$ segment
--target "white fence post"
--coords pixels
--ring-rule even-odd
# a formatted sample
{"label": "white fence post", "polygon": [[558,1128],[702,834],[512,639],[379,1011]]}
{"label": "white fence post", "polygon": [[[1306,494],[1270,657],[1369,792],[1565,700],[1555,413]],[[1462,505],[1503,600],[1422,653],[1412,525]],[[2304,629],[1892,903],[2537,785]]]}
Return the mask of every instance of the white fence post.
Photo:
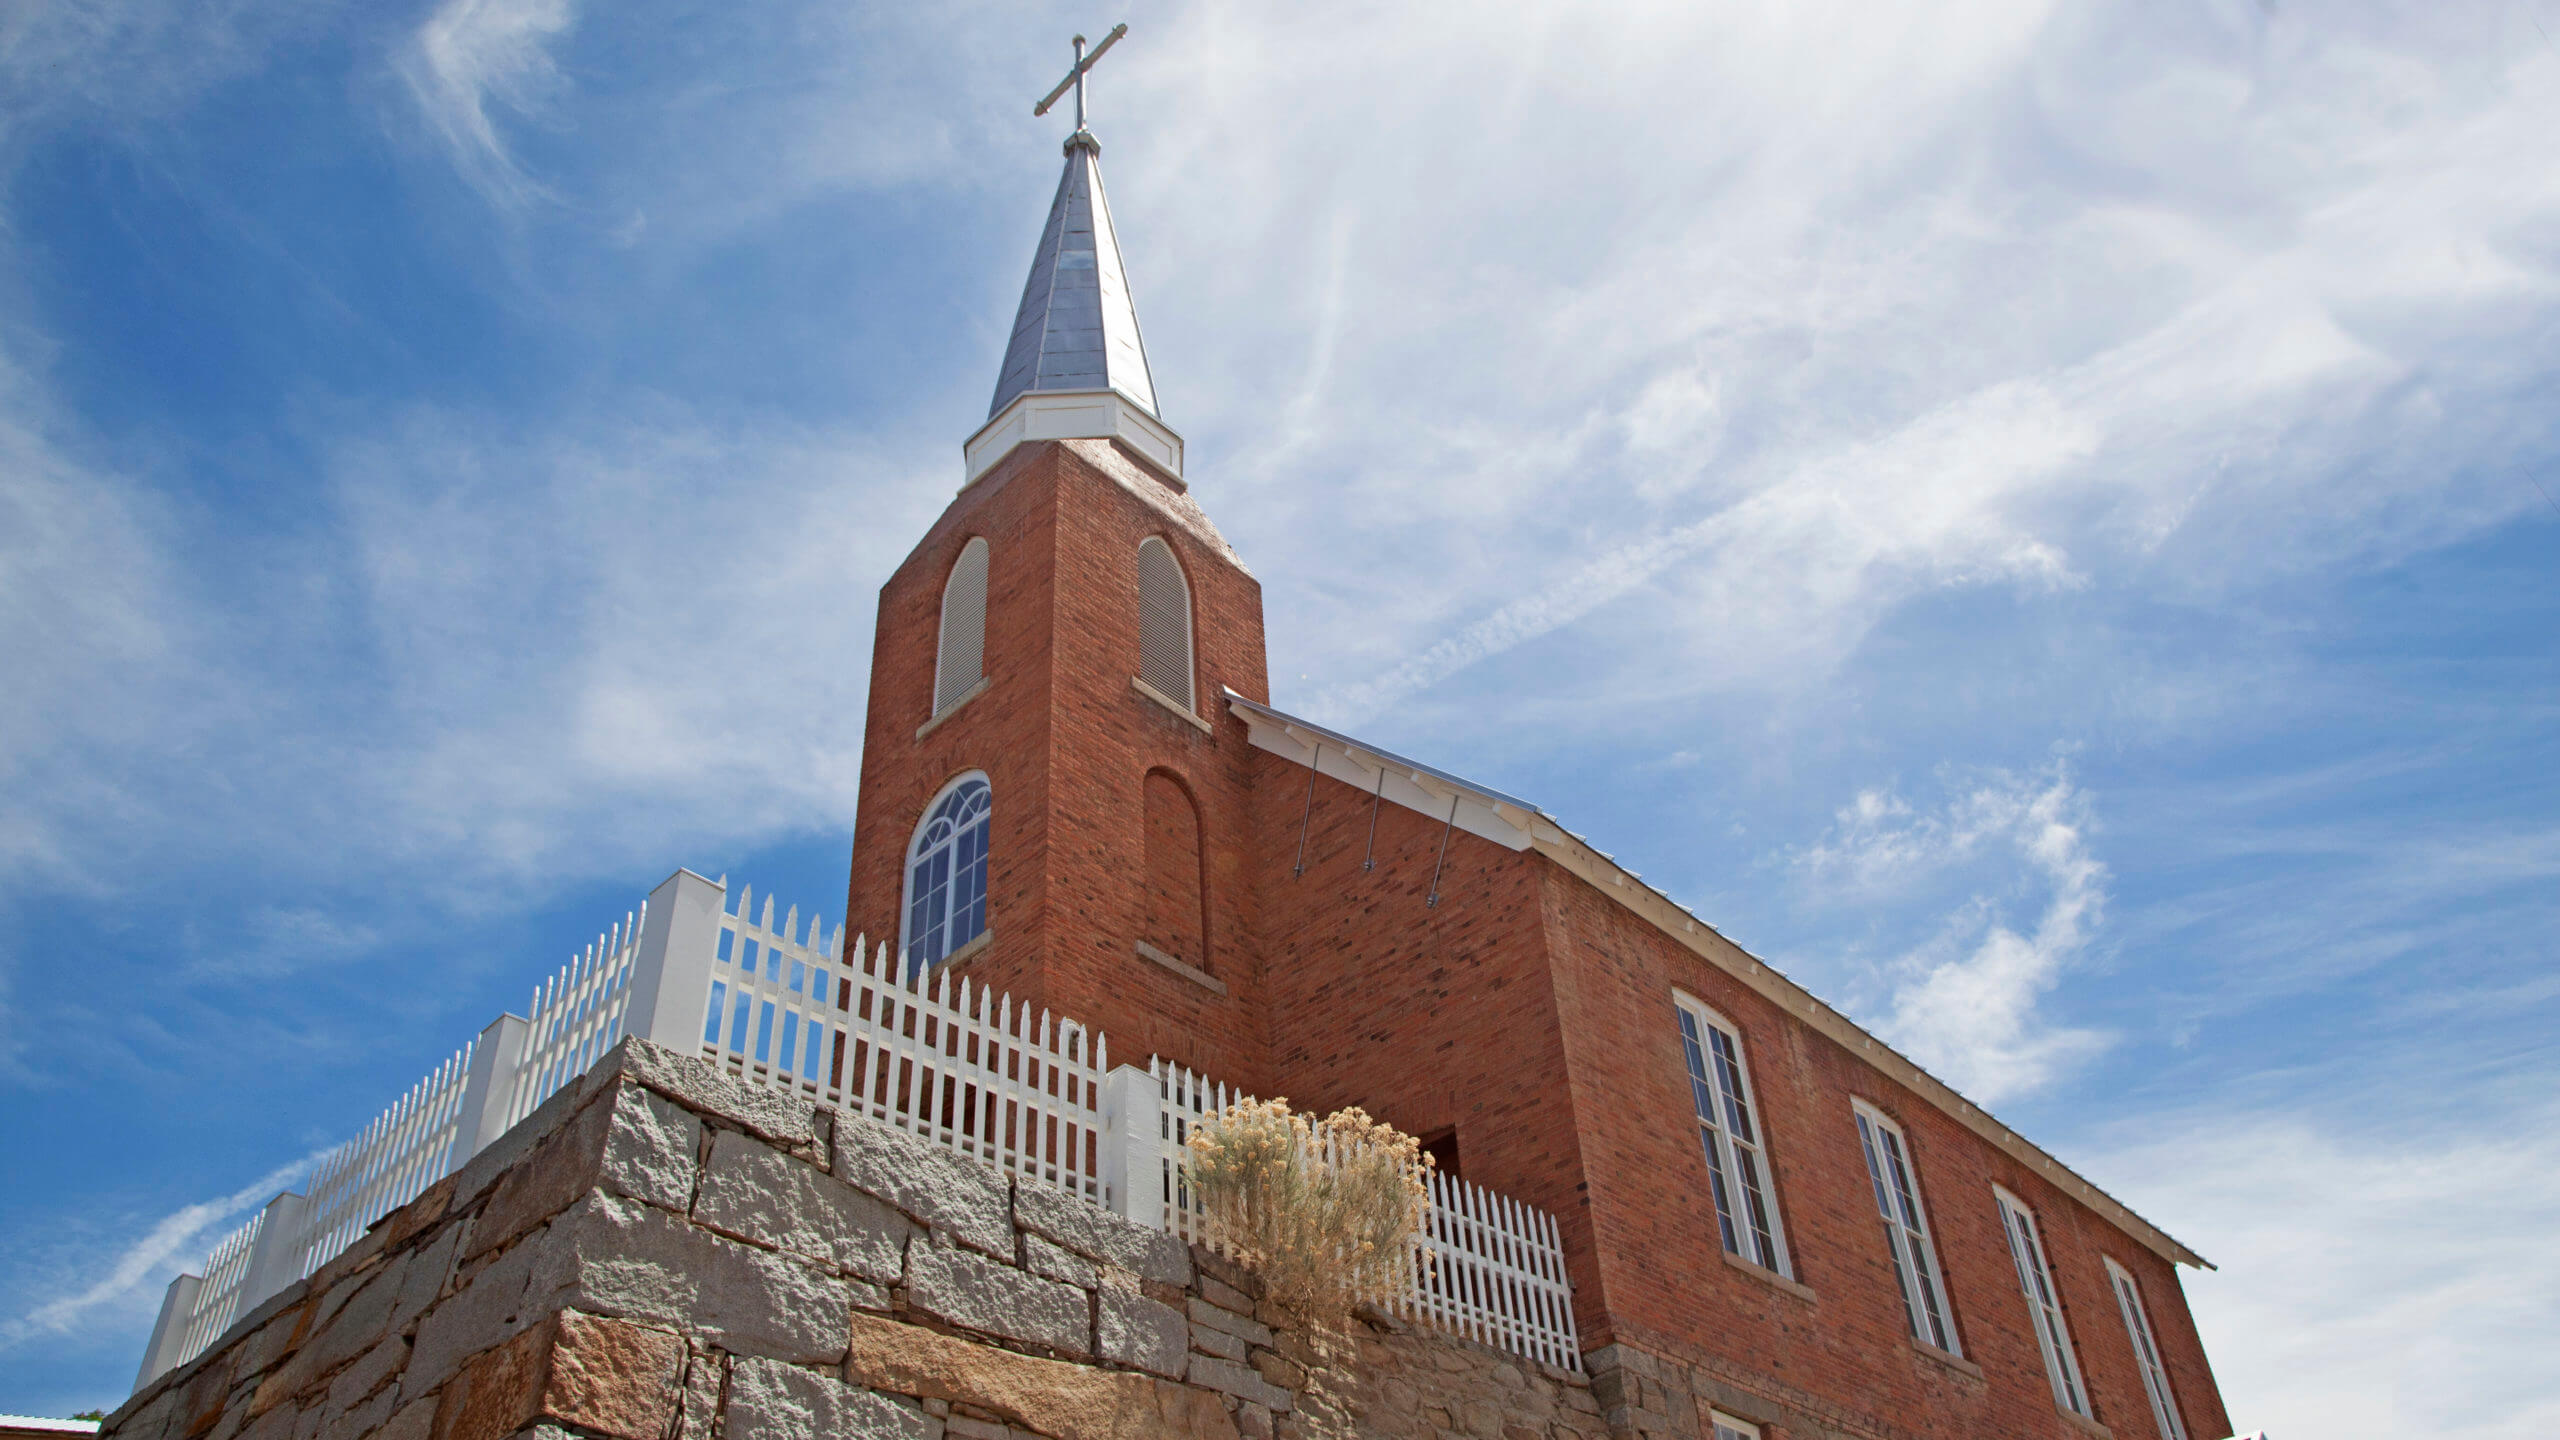
{"label": "white fence post", "polygon": [[305,1235],[302,1223],[307,1199],[296,1192],[282,1192],[265,1206],[262,1223],[247,1263],[234,1318],[245,1314],[302,1278],[301,1263]]}
{"label": "white fence post", "polygon": [[181,1362],[184,1343],[204,1281],[200,1276],[180,1274],[170,1284],[146,1349],[135,1387],[136,1392]]}
{"label": "white fence post", "polygon": [[1130,1220],[1160,1231],[1165,1223],[1160,1160],[1161,1088],[1157,1078],[1142,1067],[1123,1065],[1110,1070],[1102,1084],[1102,1153],[1098,1162],[1107,1196],[1106,1208]]}
{"label": "white fence post", "polygon": [[483,1029],[473,1049],[471,1065],[456,1125],[456,1142],[448,1166],[455,1171],[505,1132],[530,1029],[529,1020],[506,1012]]}
{"label": "white fence post", "polygon": [[699,1053],[705,1021],[708,991],[720,933],[726,886],[681,868],[652,892],[647,902],[623,1020],[623,1033],[640,1036],[689,1056]]}

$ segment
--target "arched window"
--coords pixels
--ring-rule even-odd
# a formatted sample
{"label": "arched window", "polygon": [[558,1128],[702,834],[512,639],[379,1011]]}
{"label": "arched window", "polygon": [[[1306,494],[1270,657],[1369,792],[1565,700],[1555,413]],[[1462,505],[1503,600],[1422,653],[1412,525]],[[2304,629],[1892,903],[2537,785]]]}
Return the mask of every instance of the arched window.
{"label": "arched window", "polygon": [[1180,783],[1165,771],[1150,771],[1143,780],[1144,841],[1147,893],[1147,927],[1143,938],[1173,957],[1196,968],[1206,969],[1204,884],[1199,820],[1196,805]]}
{"label": "arched window", "polygon": [[983,537],[969,539],[951,570],[943,590],[933,713],[940,715],[970,693],[983,679],[983,655],[989,546]]}
{"label": "arched window", "polygon": [[1169,544],[1153,535],[1140,543],[1138,555],[1141,666],[1138,679],[1188,712],[1194,706],[1190,593],[1182,569]]}
{"label": "arched window", "polygon": [[972,772],[947,785],[928,808],[910,847],[907,874],[903,953],[909,978],[940,962],[985,931],[991,792],[985,775]]}

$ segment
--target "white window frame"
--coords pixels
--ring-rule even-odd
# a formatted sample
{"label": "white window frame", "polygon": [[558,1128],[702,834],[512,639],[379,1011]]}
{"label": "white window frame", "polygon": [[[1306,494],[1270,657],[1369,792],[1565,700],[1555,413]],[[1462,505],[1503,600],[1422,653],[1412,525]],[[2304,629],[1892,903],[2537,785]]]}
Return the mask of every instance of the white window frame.
{"label": "white window frame", "polygon": [[[985,636],[990,545],[984,536],[974,536],[966,542],[946,575],[938,618],[933,715],[938,718],[972,694],[985,679]],[[972,672],[964,676],[952,674],[953,589],[969,571],[972,558],[976,558],[976,658]]]}
{"label": "white window frame", "polygon": [[1853,1118],[1882,1223],[1913,1338],[1949,1354],[1962,1356],[1961,1339],[1947,1294],[1910,1143],[1901,1126],[1872,1103],[1852,1097]]}
{"label": "white window frame", "polygon": [[1762,1429],[1755,1423],[1739,1419],[1720,1410],[1710,1409],[1710,1440],[1762,1440]]}
{"label": "white window frame", "polygon": [[989,841],[987,860],[991,870],[992,832],[992,784],[984,771],[972,770],[955,776],[943,785],[922,809],[903,857],[899,955],[903,973],[910,978],[946,960],[990,929],[991,917],[984,913],[989,897],[981,893],[979,929],[955,943],[950,940],[951,908],[947,898],[942,913],[931,922],[943,939],[941,954],[924,956],[917,953],[921,937],[916,933],[915,890],[917,868],[932,852],[918,850],[945,801],[972,782],[988,787],[987,808],[968,826],[955,826],[953,835],[937,845],[955,846],[968,828],[985,827]]}
{"label": "white window frame", "polygon": [[[1757,1100],[1739,1027],[1687,992],[1674,991],[1677,1013],[1696,1026],[1694,1035],[1684,1028],[1681,1039],[1685,1077],[1691,1085],[1694,1124],[1700,1129],[1701,1155],[1708,1166],[1712,1200],[1716,1206],[1720,1242],[1729,1254],[1792,1280],[1794,1276],[1770,1158],[1764,1112]],[[1740,1125],[1750,1137],[1737,1137],[1733,1109],[1738,1099]],[[1711,1036],[1724,1038],[1730,1054],[1718,1055]],[[1718,1061],[1730,1062],[1728,1072]]]}
{"label": "white window frame", "polygon": [[2005,1235],[2058,1408],[2080,1417],[2094,1419],[2084,1377],[2070,1339],[2067,1321],[2033,1210],[2010,1191],[1994,1185]]}
{"label": "white window frame", "polygon": [[[1137,546],[1140,644],[1138,681],[1186,713],[1196,713],[1197,682],[1193,600],[1186,571],[1172,545],[1160,535],[1148,535]],[[1147,624],[1145,570],[1147,550],[1151,545],[1162,552],[1172,571],[1181,602],[1179,636],[1183,676],[1178,692],[1167,693],[1147,677],[1149,668],[1146,651]]]}
{"label": "white window frame", "polygon": [[2162,1440],[2188,1440],[2140,1291],[2139,1284],[2129,1270],[2111,1257],[2102,1257],[2137,1359],[2145,1390]]}

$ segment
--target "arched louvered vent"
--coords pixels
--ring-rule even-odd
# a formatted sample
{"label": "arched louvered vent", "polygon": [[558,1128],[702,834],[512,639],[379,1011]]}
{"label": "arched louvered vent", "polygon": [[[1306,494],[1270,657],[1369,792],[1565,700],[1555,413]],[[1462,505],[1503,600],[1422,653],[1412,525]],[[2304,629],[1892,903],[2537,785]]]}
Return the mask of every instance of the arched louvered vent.
{"label": "arched louvered vent", "polygon": [[947,580],[943,594],[934,703],[934,712],[937,716],[967,695],[982,679],[989,544],[983,537],[971,539],[964,547]]}
{"label": "arched louvered vent", "polygon": [[1140,544],[1138,553],[1141,659],[1140,680],[1187,711],[1194,705],[1190,598],[1182,569],[1168,544],[1160,538],[1150,537]]}

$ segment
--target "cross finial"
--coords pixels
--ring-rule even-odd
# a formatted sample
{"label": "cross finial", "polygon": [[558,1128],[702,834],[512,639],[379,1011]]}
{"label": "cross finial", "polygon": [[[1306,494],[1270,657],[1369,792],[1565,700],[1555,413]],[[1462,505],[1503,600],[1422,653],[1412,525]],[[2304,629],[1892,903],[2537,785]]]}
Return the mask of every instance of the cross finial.
{"label": "cross finial", "polygon": [[1085,76],[1092,67],[1128,30],[1125,22],[1116,25],[1088,55],[1086,48],[1086,38],[1080,34],[1072,38],[1075,60],[1069,72],[1034,108],[1034,116],[1043,116],[1071,86],[1075,93],[1076,136],[1088,135],[1085,96]]}

